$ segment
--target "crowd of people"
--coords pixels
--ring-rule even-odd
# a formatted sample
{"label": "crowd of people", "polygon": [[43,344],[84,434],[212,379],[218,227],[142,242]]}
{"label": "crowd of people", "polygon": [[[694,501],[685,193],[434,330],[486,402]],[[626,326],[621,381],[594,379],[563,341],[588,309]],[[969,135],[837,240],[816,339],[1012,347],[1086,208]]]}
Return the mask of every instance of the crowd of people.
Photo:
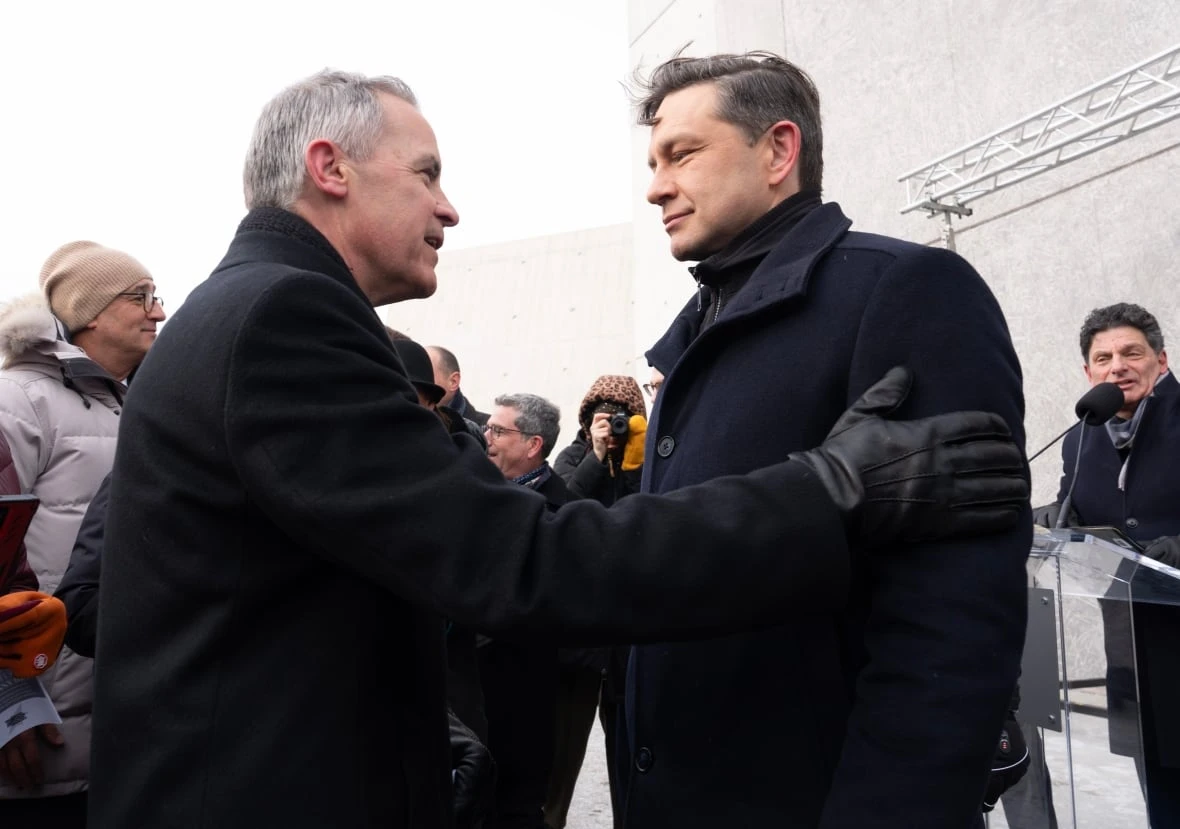
{"label": "crowd of people", "polygon": [[818,91],[803,70],[771,53],[670,58],[637,91],[638,123],[651,127],[649,201],[659,210],[675,259],[694,263],[692,297],[647,354],[651,380],[606,374],[591,383],[578,411],[578,435],[557,454],[559,410],[541,395],[505,390],[483,414],[462,392],[459,359],[444,347],[416,343],[382,324],[374,308],[434,293],[439,246],[460,215],[444,194],[436,137],[403,81],[326,70],[281,91],[261,112],[245,159],[246,213],[220,265],[167,320],[153,276],[131,256],[89,241],[65,244],[44,263],[39,292],[0,311],[0,425],[16,474],[8,486],[41,499],[10,586],[64,602],[66,644],[40,674],[62,721],[27,730],[0,747],[0,824],[75,827],[563,827],[596,712],[605,734],[616,827],[976,827],[1020,670],[1031,528],[1020,367],[1001,310],[981,277],[956,253],[855,231],[837,204],[821,201],[823,161]]}

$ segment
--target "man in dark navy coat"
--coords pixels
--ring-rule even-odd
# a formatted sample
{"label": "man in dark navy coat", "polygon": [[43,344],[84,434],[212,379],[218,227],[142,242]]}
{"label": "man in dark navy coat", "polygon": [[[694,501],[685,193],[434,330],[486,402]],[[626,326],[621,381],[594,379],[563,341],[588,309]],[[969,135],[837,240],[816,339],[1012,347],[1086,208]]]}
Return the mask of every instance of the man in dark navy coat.
{"label": "man in dark navy coat", "polygon": [[[874,568],[865,544],[888,550],[891,540],[1004,530],[1018,519],[1028,491],[1020,454],[1001,419],[981,411],[900,422],[891,415],[911,390],[906,370],[889,371],[820,445],[762,470],[659,497],[638,494],[611,508],[579,500],[551,513],[542,495],[506,481],[469,434],[448,435],[419,400],[373,307],[433,293],[439,246],[459,217],[440,186],[441,161],[433,132],[403,81],[325,71],[281,91],[262,111],[245,165],[246,215],[221,264],[176,313],[142,367],[126,401],[111,485],[99,601],[90,829],[449,827],[465,785],[452,784],[445,701],[444,618],[498,637],[589,644],[718,636],[826,611],[845,603],[852,573]],[[765,653],[765,661],[791,663],[793,653]]]}
{"label": "man in dark navy coat", "polygon": [[[1180,385],[1170,371],[1162,330],[1156,318],[1140,305],[1118,303],[1091,311],[1081,327],[1080,344],[1085,375],[1090,384],[1115,382],[1123,392],[1124,408],[1105,426],[1072,431],[1062,444],[1063,473],[1056,505],[1060,505],[1072,488],[1070,522],[1083,526],[1115,526],[1145,547],[1145,554],[1180,569]],[[1134,612],[1135,654],[1125,652],[1125,635],[1108,635],[1106,646],[1109,667],[1107,693],[1113,706],[1110,721],[1112,750],[1134,755],[1143,782],[1152,826],[1180,826],[1180,705],[1180,673],[1174,669],[1180,626],[1174,607],[1137,603]],[[1109,630],[1128,630],[1125,602],[1103,602],[1102,610]],[[1117,699],[1135,700],[1137,689],[1130,665],[1138,666],[1139,721],[1118,714],[1136,711],[1135,705],[1119,707]]]}
{"label": "man in dark navy coat", "polygon": [[[647,359],[666,375],[650,423],[644,490],[660,494],[752,469],[816,442],[888,365],[903,364],[914,370],[914,390],[900,411],[915,417],[967,407],[994,411],[1022,441],[1022,375],[1000,307],[979,275],[955,253],[855,231],[836,203],[821,203],[822,147],[818,91],[804,72],[776,55],[753,54],[671,59],[655,70],[640,93],[639,122],[651,127],[647,200],[659,208],[675,259],[695,262],[693,296]],[[629,675],[627,720],[633,762],[627,796],[627,829],[743,827],[790,829],[964,829],[977,824],[990,764],[1019,669],[1026,617],[1025,561],[1032,537],[1028,511],[1020,526],[1002,534],[899,547],[887,558],[853,553],[860,562],[843,605],[800,614],[781,626],[688,642],[636,646]],[[726,560],[730,551],[716,547],[709,554]],[[725,506],[716,505],[712,515],[726,521]]]}

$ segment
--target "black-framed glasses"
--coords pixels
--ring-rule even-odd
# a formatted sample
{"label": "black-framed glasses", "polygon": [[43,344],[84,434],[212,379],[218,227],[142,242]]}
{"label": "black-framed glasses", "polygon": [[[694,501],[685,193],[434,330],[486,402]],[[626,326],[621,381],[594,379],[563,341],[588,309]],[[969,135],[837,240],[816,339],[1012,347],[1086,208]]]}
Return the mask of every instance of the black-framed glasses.
{"label": "black-framed glasses", "polygon": [[138,297],[143,307],[144,313],[150,313],[158,302],[162,308],[165,301],[153,291],[145,291],[120,292],[118,296]]}
{"label": "black-framed glasses", "polygon": [[512,433],[519,434],[523,436],[534,436],[534,434],[520,430],[491,424],[484,425],[485,434],[490,432],[493,438],[498,439],[506,433]]}

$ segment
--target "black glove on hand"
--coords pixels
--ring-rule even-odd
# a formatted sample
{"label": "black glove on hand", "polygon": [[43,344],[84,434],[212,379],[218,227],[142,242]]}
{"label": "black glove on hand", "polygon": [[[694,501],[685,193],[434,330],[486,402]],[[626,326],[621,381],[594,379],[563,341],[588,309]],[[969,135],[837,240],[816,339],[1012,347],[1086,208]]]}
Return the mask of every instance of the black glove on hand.
{"label": "black glove on hand", "polygon": [[[1061,503],[1054,502],[1043,506],[1034,508],[1033,513],[1033,524],[1051,529],[1055,528],[1060,515]],[[1075,511],[1071,506],[1064,526],[1079,526],[1080,520]]]}
{"label": "black glove on hand", "polygon": [[457,829],[478,826],[482,818],[490,809],[494,793],[495,765],[488,749],[473,731],[463,724],[453,712],[448,711],[453,787],[453,804]]}
{"label": "black glove on hand", "polygon": [[1143,554],[1149,557],[1174,568],[1180,569],[1180,537],[1174,536],[1163,536],[1149,543]]}
{"label": "black glove on hand", "polygon": [[845,412],[819,448],[789,456],[814,470],[843,516],[850,540],[861,544],[880,545],[903,540],[920,541],[951,536],[994,532],[1013,526],[1030,496],[1024,460],[1003,419],[989,412],[955,412],[913,421],[891,421],[883,418],[903,403],[911,386],[911,373],[903,367],[894,367]]}

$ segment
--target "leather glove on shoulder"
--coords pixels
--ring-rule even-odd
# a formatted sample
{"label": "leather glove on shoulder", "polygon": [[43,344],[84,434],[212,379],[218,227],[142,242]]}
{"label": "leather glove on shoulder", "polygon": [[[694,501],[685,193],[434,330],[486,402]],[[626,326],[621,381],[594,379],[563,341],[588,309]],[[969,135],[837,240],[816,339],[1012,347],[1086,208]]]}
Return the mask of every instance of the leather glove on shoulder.
{"label": "leather glove on shoulder", "polygon": [[953,536],[991,533],[1014,526],[1029,499],[1029,487],[1024,459],[1002,417],[988,412],[954,412],[911,421],[885,419],[907,398],[912,381],[911,373],[901,366],[893,368],[840,417],[820,448],[789,455],[815,472],[843,516],[850,541],[863,545],[878,546],[900,541],[924,541]]}
{"label": "leather glove on shoulder", "polygon": [[453,799],[456,827],[460,829],[479,825],[480,820],[490,811],[494,795],[495,765],[488,749],[473,731],[460,721],[452,711],[448,710],[452,773]]}
{"label": "leather glove on shoulder", "polygon": [[1180,569],[1180,537],[1174,536],[1163,536],[1149,543],[1143,554],[1149,557],[1174,568]]}
{"label": "leather glove on shoulder", "polygon": [[624,449],[621,468],[625,471],[637,470],[644,464],[644,457],[647,421],[643,415],[632,415],[629,420],[629,434]]}

